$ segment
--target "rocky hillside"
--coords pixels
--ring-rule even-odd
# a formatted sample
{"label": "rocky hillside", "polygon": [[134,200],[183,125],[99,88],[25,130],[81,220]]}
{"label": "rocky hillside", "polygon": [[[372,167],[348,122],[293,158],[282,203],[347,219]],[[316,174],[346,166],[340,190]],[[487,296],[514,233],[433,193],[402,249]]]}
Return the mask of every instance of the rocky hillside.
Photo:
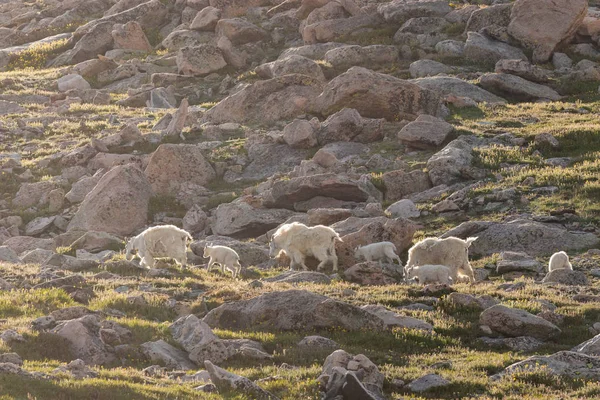
{"label": "rocky hillside", "polygon": [[[590,399],[599,397],[600,357],[600,9],[586,0],[449,1],[427,0],[0,0],[0,399],[339,399]],[[401,267],[355,259],[356,246],[382,241],[394,243],[404,264],[412,244],[429,237],[479,237],[468,250],[477,282],[424,286],[404,281]],[[343,239],[335,245],[341,270],[309,271],[289,271],[289,260],[269,258],[269,237],[280,225],[294,221],[331,226]],[[193,235],[186,269],[165,258],[152,270],[124,258],[125,241],[149,227],[166,223],[182,227]],[[216,270],[207,273],[203,250],[205,243],[228,245],[240,253],[241,279]],[[567,251],[574,269],[547,272],[548,259],[556,251]]]}

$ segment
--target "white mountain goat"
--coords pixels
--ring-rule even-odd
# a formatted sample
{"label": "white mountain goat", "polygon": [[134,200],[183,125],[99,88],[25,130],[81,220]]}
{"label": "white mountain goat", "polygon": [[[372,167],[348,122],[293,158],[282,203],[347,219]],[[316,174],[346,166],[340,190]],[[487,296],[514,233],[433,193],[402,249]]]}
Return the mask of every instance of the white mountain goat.
{"label": "white mountain goat", "polygon": [[448,285],[452,283],[452,279],[450,276],[451,272],[449,268],[443,265],[434,265],[426,264],[428,265],[415,266],[408,269],[406,279],[412,279],[417,278],[420,284],[437,283],[448,284]]}
{"label": "white mountain goat", "polygon": [[172,258],[182,267],[186,266],[187,260],[187,248],[193,239],[189,233],[173,225],[162,225],[160,226],[150,227],[138,235],[130,239],[126,245],[125,251],[126,259],[131,261],[136,254],[141,259],[140,264],[141,267],[153,268],[156,262],[154,258],[160,258],[165,257]]}
{"label": "white mountain goat", "polygon": [[567,269],[574,270],[569,260],[569,256],[564,251],[560,251],[553,254],[550,258],[548,268],[548,272],[559,269]]}
{"label": "white mountain goat", "polygon": [[397,250],[395,245],[390,242],[379,242],[355,248],[354,257],[358,259],[362,256],[367,262],[374,261],[379,261],[380,267],[382,266],[382,260],[389,260],[390,263],[394,263],[394,259],[398,261],[400,267],[402,267],[402,263],[399,257],[396,253]]}
{"label": "white mountain goat", "polygon": [[239,262],[239,256],[236,251],[229,247],[218,245],[207,244],[204,249],[203,257],[206,258],[210,257],[210,259],[207,267],[207,271],[211,270],[215,264],[220,264],[222,273],[225,273],[225,269],[226,269],[232,272],[233,278],[237,277],[241,270],[241,266]]}
{"label": "white mountain goat", "polygon": [[283,250],[290,258],[290,268],[293,270],[295,265],[299,264],[304,271],[308,269],[305,263],[306,256],[312,256],[320,261],[317,270],[321,270],[328,261],[331,261],[333,265],[333,271],[337,271],[338,267],[338,259],[335,249],[335,240],[342,241],[337,232],[331,228],[321,225],[310,227],[297,222],[282,225],[271,237],[270,246],[270,257],[274,258]]}
{"label": "white mountain goat", "polygon": [[470,237],[465,240],[454,237],[449,237],[444,239],[432,238],[427,238],[414,245],[408,252],[408,260],[405,269],[406,276],[409,268],[430,264],[433,265],[444,265],[450,269],[450,275],[454,282],[458,282],[459,272],[463,272],[468,277],[471,283],[475,281],[474,273],[468,258],[468,250],[470,246],[478,237]]}

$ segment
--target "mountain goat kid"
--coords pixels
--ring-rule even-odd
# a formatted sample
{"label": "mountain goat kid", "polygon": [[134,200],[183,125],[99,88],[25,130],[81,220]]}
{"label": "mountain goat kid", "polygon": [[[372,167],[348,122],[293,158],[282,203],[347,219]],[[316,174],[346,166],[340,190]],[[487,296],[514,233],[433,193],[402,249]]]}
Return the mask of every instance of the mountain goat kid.
{"label": "mountain goat kid", "polygon": [[160,226],[150,227],[138,235],[130,239],[126,245],[125,251],[126,259],[131,261],[136,254],[141,259],[140,266],[147,268],[153,268],[156,262],[155,258],[159,258],[164,257],[173,258],[180,266],[185,267],[187,262],[187,248],[193,239],[189,233],[173,225],[162,225]]}
{"label": "mountain goat kid", "polygon": [[443,265],[422,265],[418,266],[412,267],[408,269],[406,279],[412,279],[417,278],[420,284],[424,285],[430,283],[438,283],[450,285],[452,283],[452,279],[450,276],[451,272],[449,268]]}
{"label": "mountain goat kid", "polygon": [[402,263],[399,257],[396,253],[396,247],[393,243],[389,242],[379,242],[355,248],[354,257],[358,259],[362,257],[368,262],[378,260],[381,268],[382,266],[382,259],[388,261],[393,264],[396,259],[398,262],[400,267],[402,267]]}
{"label": "mountain goat kid", "polygon": [[206,258],[210,257],[210,259],[206,270],[209,271],[213,268],[214,264],[219,264],[221,267],[221,272],[225,274],[225,269],[231,271],[234,279],[237,277],[241,270],[241,266],[239,262],[239,256],[236,251],[229,247],[218,245],[207,244],[204,249],[203,257]]}
{"label": "mountain goat kid", "polygon": [[317,270],[320,271],[329,260],[333,263],[333,271],[338,271],[338,259],[335,249],[335,240],[342,241],[337,232],[327,226],[319,225],[313,227],[309,227],[303,224],[295,222],[281,226],[271,237],[270,248],[270,257],[274,258],[283,250],[290,258],[290,269],[294,269],[295,265],[299,264],[303,270],[309,270],[305,264],[305,257],[312,256],[320,261]]}
{"label": "mountain goat kid", "polygon": [[548,268],[548,272],[559,269],[567,269],[574,270],[569,260],[569,256],[564,251],[560,251],[553,254],[550,258]]}
{"label": "mountain goat kid", "polygon": [[408,256],[408,260],[405,269],[405,276],[410,268],[429,264],[434,265],[442,265],[450,268],[450,275],[454,282],[458,282],[459,271],[464,272],[471,282],[475,281],[474,273],[468,258],[468,250],[470,246],[478,237],[470,237],[465,240],[454,237],[449,237],[444,239],[432,238],[427,238],[419,242],[409,249]]}

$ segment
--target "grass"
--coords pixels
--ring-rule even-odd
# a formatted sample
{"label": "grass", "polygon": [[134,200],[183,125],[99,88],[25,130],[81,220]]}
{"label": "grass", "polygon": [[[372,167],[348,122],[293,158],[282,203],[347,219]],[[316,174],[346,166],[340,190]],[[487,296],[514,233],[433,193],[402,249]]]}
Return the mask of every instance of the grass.
{"label": "grass", "polygon": [[41,69],[45,67],[47,63],[52,57],[57,55],[66,50],[69,44],[68,39],[63,39],[52,42],[36,44],[31,46],[27,49],[16,53],[9,62],[6,69],[10,71],[16,70],[37,69]]}

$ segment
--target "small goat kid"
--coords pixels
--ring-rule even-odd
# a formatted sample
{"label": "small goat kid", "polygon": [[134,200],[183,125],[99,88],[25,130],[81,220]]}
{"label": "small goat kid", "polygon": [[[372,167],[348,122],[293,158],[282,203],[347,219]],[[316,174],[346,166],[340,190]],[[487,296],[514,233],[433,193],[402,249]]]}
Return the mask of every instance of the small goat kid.
{"label": "small goat kid", "polygon": [[126,245],[125,252],[126,259],[131,261],[136,254],[141,259],[140,266],[147,268],[153,268],[156,262],[156,258],[166,257],[174,259],[180,266],[185,267],[187,263],[187,248],[193,239],[189,233],[173,225],[162,225],[160,226],[150,227],[138,235],[130,239]]}
{"label": "small goat kid", "polygon": [[559,269],[567,269],[574,270],[569,260],[569,256],[564,251],[560,251],[553,254],[550,258],[548,268],[548,272]]}
{"label": "small goat kid", "polygon": [[239,256],[236,251],[229,247],[217,245],[207,244],[204,249],[203,258],[210,258],[207,268],[207,271],[211,271],[215,264],[219,264],[221,267],[221,272],[224,273],[226,269],[232,272],[233,278],[237,277],[241,270],[241,266],[239,262]]}
{"label": "small goat kid", "polygon": [[397,250],[395,245],[390,242],[379,242],[355,248],[354,256],[357,260],[362,256],[367,262],[374,261],[379,261],[380,268],[382,265],[382,260],[386,260],[393,264],[396,259],[398,262],[400,267],[402,267],[402,263],[399,257],[396,253]]}

